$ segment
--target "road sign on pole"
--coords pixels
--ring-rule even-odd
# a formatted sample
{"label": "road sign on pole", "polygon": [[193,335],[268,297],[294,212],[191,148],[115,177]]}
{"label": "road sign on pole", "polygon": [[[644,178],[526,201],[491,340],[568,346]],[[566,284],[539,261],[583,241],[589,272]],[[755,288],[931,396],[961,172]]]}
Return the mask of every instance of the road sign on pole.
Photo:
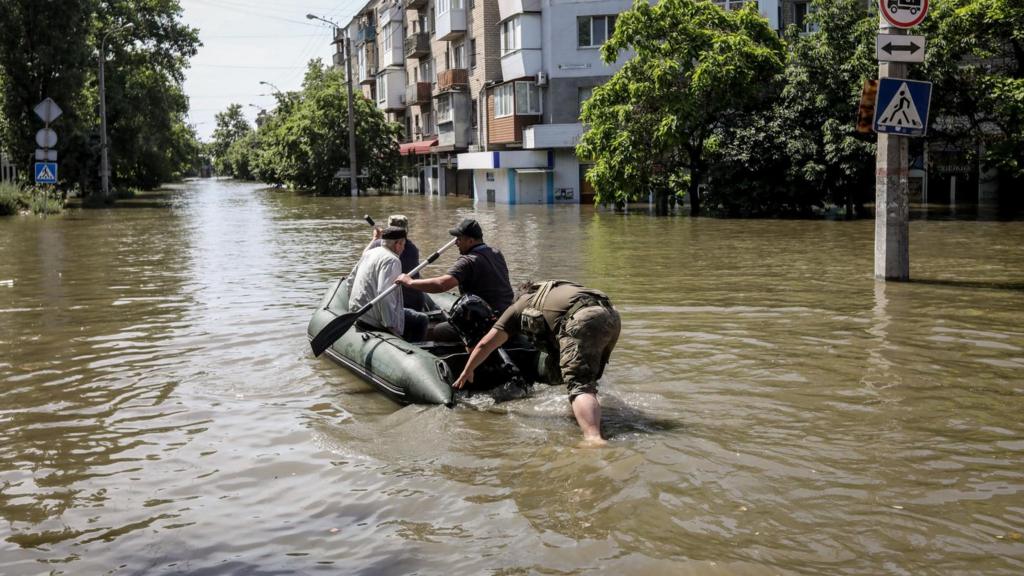
{"label": "road sign on pole", "polygon": [[35,151],[35,160],[40,161],[56,162],[58,154],[56,150],[49,149],[37,148]]}
{"label": "road sign on pole", "polygon": [[907,136],[924,136],[927,130],[928,116],[932,86],[930,82],[915,81],[898,78],[880,78],[875,108],[874,129],[877,133],[883,133]]}
{"label": "road sign on pole", "polygon": [[58,139],[55,131],[49,128],[44,128],[37,131],[35,138],[37,145],[43,148],[53,148],[56,144]]}
{"label": "road sign on pole", "polygon": [[911,62],[919,63],[924,61],[925,53],[925,37],[916,35],[877,34],[876,39],[876,56],[878,61]]}
{"label": "road sign on pole", "polygon": [[60,108],[51,98],[47,97],[34,108],[34,111],[37,115],[44,123],[49,124],[61,116],[62,112]]}
{"label": "road sign on pole", "polygon": [[38,184],[57,184],[57,163],[53,162],[35,162],[35,182]]}
{"label": "road sign on pole", "polygon": [[884,18],[892,25],[898,28],[911,28],[919,24],[924,18],[927,13],[929,6],[929,0],[878,0],[879,9]]}

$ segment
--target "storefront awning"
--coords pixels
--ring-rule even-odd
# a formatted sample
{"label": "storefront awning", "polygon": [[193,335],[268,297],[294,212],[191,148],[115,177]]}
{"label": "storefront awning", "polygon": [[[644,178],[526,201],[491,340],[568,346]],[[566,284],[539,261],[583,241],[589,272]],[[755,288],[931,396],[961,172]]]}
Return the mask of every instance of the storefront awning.
{"label": "storefront awning", "polygon": [[437,144],[438,140],[436,139],[430,139],[400,144],[400,155],[415,155],[428,154],[432,151],[430,149]]}

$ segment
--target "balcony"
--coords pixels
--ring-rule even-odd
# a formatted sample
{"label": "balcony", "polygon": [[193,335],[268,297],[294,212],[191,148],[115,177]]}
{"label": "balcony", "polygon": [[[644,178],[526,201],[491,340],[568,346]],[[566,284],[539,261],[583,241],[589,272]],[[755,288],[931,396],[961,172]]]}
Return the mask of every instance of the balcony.
{"label": "balcony", "polygon": [[358,72],[358,76],[359,84],[373,84],[375,80],[376,73],[377,71],[375,66],[365,66],[360,68]]}
{"label": "balcony", "polygon": [[441,93],[451,91],[459,91],[468,89],[468,70],[463,68],[454,68],[441,71],[437,76],[437,93]]}
{"label": "balcony", "polygon": [[333,37],[333,42],[331,43],[338,44],[343,43],[345,39],[345,35],[347,28],[334,28]]}
{"label": "balcony", "polygon": [[345,70],[345,62],[343,53],[339,52],[335,52],[332,56],[332,60],[333,64],[336,69]]}
{"label": "balcony", "polygon": [[541,0],[498,0],[499,16],[499,20],[505,20],[514,15],[529,12],[541,12]]}
{"label": "balcony", "polygon": [[403,23],[404,8],[399,1],[398,3],[378,11],[378,24],[382,27],[392,23],[396,23],[400,25]]}
{"label": "balcony", "polygon": [[405,0],[405,9],[420,9],[426,7],[428,3],[428,0]]}
{"label": "balcony", "polygon": [[374,26],[370,25],[361,25],[357,30],[355,35],[354,44],[359,45],[374,41],[376,34],[376,30]]}
{"label": "balcony", "polygon": [[389,68],[381,71],[376,78],[376,96],[378,108],[387,112],[391,112],[403,110],[406,106],[405,100],[406,74],[404,69]]}
{"label": "balcony", "polygon": [[466,23],[467,20],[465,8],[450,8],[445,12],[435,14],[435,31],[437,40],[448,41],[455,39],[465,34],[467,28]]}
{"label": "balcony", "polygon": [[429,33],[423,32],[412,34],[404,40],[405,58],[420,58],[430,54],[431,50]]}
{"label": "balcony", "polygon": [[419,105],[430,104],[432,95],[430,82],[416,82],[406,87],[406,105]]}

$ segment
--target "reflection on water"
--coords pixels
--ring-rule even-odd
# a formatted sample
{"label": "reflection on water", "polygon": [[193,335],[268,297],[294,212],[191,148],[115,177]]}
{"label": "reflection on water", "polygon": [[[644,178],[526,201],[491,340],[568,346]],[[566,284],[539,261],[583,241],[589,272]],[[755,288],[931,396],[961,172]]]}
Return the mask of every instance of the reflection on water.
{"label": "reflection on water", "polygon": [[[912,283],[883,285],[872,280],[872,222],[723,221],[598,212],[589,207],[479,206],[454,198],[318,198],[223,181],[201,181],[107,210],[75,211],[60,217],[0,219],[0,555],[4,573],[335,573],[915,574],[1018,574],[1024,570],[1022,452],[1024,226],[1016,222],[914,221],[911,226]],[[496,405],[478,396],[454,408],[397,406],[336,365],[312,358],[304,335],[307,318],[330,280],[351,270],[370,234],[363,213],[380,220],[394,211],[411,216],[412,236],[425,254],[445,243],[450,224],[467,215],[481,220],[486,240],[505,251],[514,281],[564,276],[607,291],[623,314],[624,332],[601,386],[609,449],[583,450],[562,389],[541,385],[531,398]],[[455,257],[446,254],[426,272],[442,273]]]}

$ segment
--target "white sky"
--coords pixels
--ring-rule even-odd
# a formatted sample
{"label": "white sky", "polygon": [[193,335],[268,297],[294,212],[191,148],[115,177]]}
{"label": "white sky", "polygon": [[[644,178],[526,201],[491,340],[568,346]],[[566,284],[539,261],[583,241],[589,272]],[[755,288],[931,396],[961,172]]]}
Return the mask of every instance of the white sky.
{"label": "white sky", "polygon": [[191,60],[191,67],[186,71],[185,92],[190,102],[189,123],[194,124],[201,139],[208,141],[215,127],[214,115],[233,103],[240,103],[249,121],[253,122],[259,110],[248,104],[271,109],[275,104],[272,88],[259,83],[265,81],[274,84],[282,91],[296,90],[300,88],[306,64],[310,59],[320,57],[329,66],[334,51],[331,27],[324,23],[305,19],[306,13],[313,13],[344,26],[350,21],[354,13],[365,4],[364,0],[181,0],[184,23],[197,28],[203,45]]}

